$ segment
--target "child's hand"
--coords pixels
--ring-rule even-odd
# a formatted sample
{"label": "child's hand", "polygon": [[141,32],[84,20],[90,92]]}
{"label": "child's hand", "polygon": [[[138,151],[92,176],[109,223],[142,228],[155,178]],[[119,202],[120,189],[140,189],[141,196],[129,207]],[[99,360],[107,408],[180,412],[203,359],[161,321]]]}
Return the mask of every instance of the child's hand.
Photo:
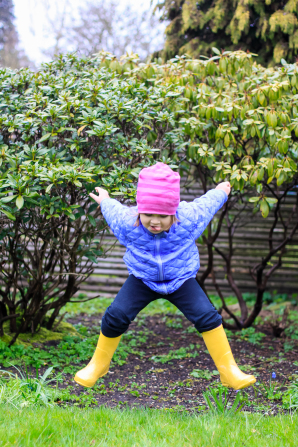
{"label": "child's hand", "polygon": [[98,187],[96,187],[95,190],[99,195],[98,196],[95,194],[91,193],[88,195],[92,198],[100,205],[102,200],[105,198],[109,198],[109,195],[107,191],[102,188]]}
{"label": "child's hand", "polygon": [[227,195],[229,195],[231,190],[230,182],[223,182],[218,185],[217,185],[215,189],[221,189],[225,191]]}

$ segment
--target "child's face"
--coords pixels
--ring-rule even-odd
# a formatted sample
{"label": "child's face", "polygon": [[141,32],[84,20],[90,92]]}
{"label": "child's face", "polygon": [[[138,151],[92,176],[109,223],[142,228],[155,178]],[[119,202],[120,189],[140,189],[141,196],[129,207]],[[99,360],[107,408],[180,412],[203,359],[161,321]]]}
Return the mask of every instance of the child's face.
{"label": "child's face", "polygon": [[171,215],[151,214],[140,213],[141,224],[151,232],[155,234],[157,234],[163,231],[167,231],[170,227],[171,225],[172,217]]}

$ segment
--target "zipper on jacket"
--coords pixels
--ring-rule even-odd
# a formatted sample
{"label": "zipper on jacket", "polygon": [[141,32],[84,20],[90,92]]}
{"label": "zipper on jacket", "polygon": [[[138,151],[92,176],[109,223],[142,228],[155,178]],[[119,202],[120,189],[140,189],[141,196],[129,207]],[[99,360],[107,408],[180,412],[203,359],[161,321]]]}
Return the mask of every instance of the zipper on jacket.
{"label": "zipper on jacket", "polygon": [[159,268],[159,281],[163,281],[163,271],[162,262],[160,254],[160,236],[158,235],[156,235],[156,240],[157,256],[157,260]]}

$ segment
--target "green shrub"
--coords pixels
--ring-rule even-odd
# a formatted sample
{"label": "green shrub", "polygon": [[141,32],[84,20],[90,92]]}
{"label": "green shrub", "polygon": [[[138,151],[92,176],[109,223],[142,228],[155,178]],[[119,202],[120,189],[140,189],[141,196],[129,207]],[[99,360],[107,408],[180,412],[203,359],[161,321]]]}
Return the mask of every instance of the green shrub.
{"label": "green shrub", "polygon": [[[181,99],[171,95],[176,85],[146,85],[135,77],[124,77],[102,65],[102,57],[81,59],[73,55],[68,55],[46,65],[37,73],[24,69],[17,71],[0,69],[0,238],[1,266],[0,291],[0,335],[3,335],[2,324],[6,319],[10,319],[10,332],[15,333],[11,343],[16,339],[19,333],[28,331],[35,333],[43,324],[51,330],[62,307],[69,301],[79,288],[80,283],[92,273],[97,257],[104,255],[101,236],[106,227],[97,204],[92,203],[88,195],[96,186],[105,187],[114,198],[133,200],[139,169],[153,162],[155,149],[171,143],[171,131],[176,122],[172,104],[181,104]],[[166,94],[168,99],[159,101]]]}

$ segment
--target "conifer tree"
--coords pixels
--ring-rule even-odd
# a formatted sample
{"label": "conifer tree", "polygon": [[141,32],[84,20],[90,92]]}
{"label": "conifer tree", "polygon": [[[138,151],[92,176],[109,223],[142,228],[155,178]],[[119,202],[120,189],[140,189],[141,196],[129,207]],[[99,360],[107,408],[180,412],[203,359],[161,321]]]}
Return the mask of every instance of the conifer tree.
{"label": "conifer tree", "polygon": [[257,61],[262,64],[270,66],[280,62],[283,57],[289,64],[295,61],[298,54],[298,0],[274,1],[270,0],[164,0],[158,2],[157,7],[163,11],[162,19],[171,21],[166,30],[166,41],[164,49],[160,55],[166,60],[178,54],[188,54],[196,58],[201,55],[210,56],[212,47],[220,48],[233,51],[238,50],[249,51],[258,54]]}
{"label": "conifer tree", "polygon": [[19,38],[17,30],[14,24],[14,8],[12,0],[0,0],[0,65],[12,68],[19,68],[25,66],[32,65],[22,50],[19,49]]}
{"label": "conifer tree", "polygon": [[0,50],[3,50],[3,48],[8,39],[9,34],[10,36],[11,30],[14,28],[13,19],[14,21],[13,6],[12,0],[0,0]]}

